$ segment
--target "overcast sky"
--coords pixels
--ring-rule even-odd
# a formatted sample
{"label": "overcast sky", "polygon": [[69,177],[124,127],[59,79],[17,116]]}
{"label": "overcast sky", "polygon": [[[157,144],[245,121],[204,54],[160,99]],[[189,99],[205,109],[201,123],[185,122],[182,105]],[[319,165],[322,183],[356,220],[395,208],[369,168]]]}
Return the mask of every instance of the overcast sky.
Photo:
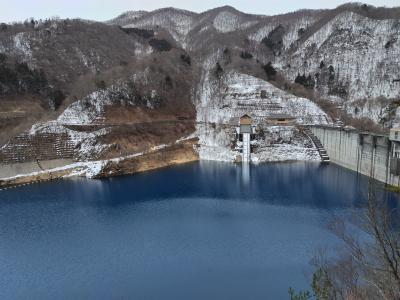
{"label": "overcast sky", "polygon": [[[331,0],[305,0],[301,1],[297,0],[0,0],[0,22],[5,22],[20,21],[32,17],[37,19],[58,16],[62,18],[76,18],[76,17],[101,21],[110,19],[128,10],[152,10],[164,7],[175,7],[200,12],[213,8],[226,5],[232,6],[244,12],[257,14],[272,15],[293,11],[304,8],[316,9],[319,8],[333,8],[339,5],[351,1]],[[400,6],[400,0],[370,0],[365,3],[377,6],[385,6],[387,7]]]}

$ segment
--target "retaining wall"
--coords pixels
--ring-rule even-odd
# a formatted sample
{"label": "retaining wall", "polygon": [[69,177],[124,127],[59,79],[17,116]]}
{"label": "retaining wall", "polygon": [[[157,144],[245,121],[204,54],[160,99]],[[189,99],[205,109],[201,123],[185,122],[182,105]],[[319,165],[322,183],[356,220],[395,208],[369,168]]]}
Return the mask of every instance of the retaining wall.
{"label": "retaining wall", "polygon": [[313,134],[318,137],[329,155],[331,162],[373,178],[379,181],[389,184],[399,186],[400,182],[400,177],[390,174],[389,165],[391,154],[391,143],[387,135],[377,135],[355,131],[344,130],[340,128],[322,127],[310,127]]}
{"label": "retaining wall", "polygon": [[19,175],[27,174],[35,172],[40,172],[44,170],[51,169],[64,166],[73,163],[73,159],[58,159],[56,160],[49,160],[36,162],[16,163],[8,164],[4,164],[0,163],[0,179],[5,178],[13,177]]}

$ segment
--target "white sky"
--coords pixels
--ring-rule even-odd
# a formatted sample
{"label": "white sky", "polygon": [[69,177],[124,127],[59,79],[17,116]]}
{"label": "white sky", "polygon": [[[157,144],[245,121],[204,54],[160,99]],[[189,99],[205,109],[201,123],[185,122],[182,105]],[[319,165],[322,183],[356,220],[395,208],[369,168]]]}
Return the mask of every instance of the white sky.
{"label": "white sky", "polygon": [[[0,0],[0,22],[4,22],[21,21],[31,17],[38,19],[56,16],[63,18],[75,18],[77,17],[101,21],[110,19],[128,10],[152,10],[164,7],[175,7],[200,12],[213,8],[226,5],[230,5],[241,11],[249,13],[269,15],[273,15],[293,11],[304,8],[316,9],[321,8],[332,8],[350,1],[332,0],[305,0],[301,1],[297,0]],[[400,0],[367,0],[365,3],[377,6],[384,6],[389,7],[400,6]]]}

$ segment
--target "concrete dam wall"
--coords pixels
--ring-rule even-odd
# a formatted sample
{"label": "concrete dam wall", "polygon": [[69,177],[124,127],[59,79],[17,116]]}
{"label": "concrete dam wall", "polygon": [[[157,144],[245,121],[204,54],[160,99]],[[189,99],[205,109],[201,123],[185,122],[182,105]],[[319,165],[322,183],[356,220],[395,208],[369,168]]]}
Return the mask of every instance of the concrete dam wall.
{"label": "concrete dam wall", "polygon": [[310,127],[312,133],[317,136],[326,150],[330,158],[331,162],[388,184],[399,186],[400,182],[400,177],[390,173],[390,159],[392,156],[392,144],[388,136],[382,135],[376,135],[369,133],[360,132],[352,130],[344,130],[340,128],[322,127]]}

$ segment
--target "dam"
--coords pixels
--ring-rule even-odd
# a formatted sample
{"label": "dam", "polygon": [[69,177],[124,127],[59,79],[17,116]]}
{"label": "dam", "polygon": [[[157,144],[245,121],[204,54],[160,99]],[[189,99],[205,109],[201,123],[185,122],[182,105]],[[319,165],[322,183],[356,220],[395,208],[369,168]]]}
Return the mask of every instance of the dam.
{"label": "dam", "polygon": [[398,153],[399,143],[394,136],[381,135],[368,132],[362,132],[355,130],[350,130],[339,128],[324,126],[310,126],[309,128],[314,135],[320,140],[330,158],[331,162],[384,183],[395,186],[400,186],[400,173],[398,169]]}

